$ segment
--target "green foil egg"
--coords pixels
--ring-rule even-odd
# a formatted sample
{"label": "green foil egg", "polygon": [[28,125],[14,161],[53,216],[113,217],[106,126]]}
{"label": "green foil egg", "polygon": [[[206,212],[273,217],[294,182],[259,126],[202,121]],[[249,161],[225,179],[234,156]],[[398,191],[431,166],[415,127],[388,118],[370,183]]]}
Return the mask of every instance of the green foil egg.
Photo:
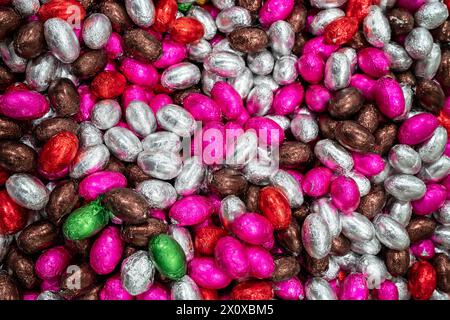
{"label": "green foil egg", "polygon": [[185,13],[191,8],[193,3],[178,3],[178,10],[181,12]]}
{"label": "green foil egg", "polygon": [[94,235],[104,228],[108,224],[110,216],[110,212],[101,206],[99,198],[97,200],[77,209],[70,214],[63,225],[63,233],[66,239],[73,240],[82,240],[90,237]]}
{"label": "green foil egg", "polygon": [[186,258],[182,248],[171,236],[164,234],[159,234],[151,239],[149,243],[149,249],[150,255],[155,264],[158,271],[164,276],[173,280],[177,280],[183,277],[186,273]]}

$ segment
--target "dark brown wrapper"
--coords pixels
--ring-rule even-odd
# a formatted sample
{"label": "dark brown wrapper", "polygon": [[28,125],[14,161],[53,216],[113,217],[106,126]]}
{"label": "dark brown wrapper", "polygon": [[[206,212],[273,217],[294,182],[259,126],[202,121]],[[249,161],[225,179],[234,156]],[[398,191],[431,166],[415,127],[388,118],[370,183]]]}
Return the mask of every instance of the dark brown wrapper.
{"label": "dark brown wrapper", "polygon": [[341,256],[345,255],[350,251],[351,247],[351,243],[346,237],[341,234],[339,236],[335,237],[332,241],[331,251],[333,255]]}
{"label": "dark brown wrapper", "polygon": [[283,247],[291,253],[295,255],[299,255],[302,251],[301,232],[300,227],[295,219],[293,217],[290,224],[287,229],[278,231],[276,232],[276,236],[279,243]]}
{"label": "dark brown wrapper", "polygon": [[148,212],[150,207],[146,200],[142,195],[135,191],[131,189],[127,188],[119,188],[110,191],[106,193],[102,201],[102,203],[106,209],[110,210],[115,216],[127,223],[131,223],[135,224],[142,223],[146,221]]}
{"label": "dark brown wrapper", "polygon": [[292,51],[295,55],[300,56],[302,52],[302,50],[307,40],[305,36],[303,34],[299,33],[298,32],[295,36],[294,45],[292,49]]}
{"label": "dark brown wrapper", "polygon": [[411,219],[411,220],[406,228],[411,242],[412,243],[429,238],[432,236],[437,225],[437,223],[432,219],[423,216],[419,216]]}
{"label": "dark brown wrapper", "polygon": [[318,119],[318,123],[320,132],[323,137],[329,139],[335,139],[335,132],[338,122],[327,115],[320,115]]}
{"label": "dark brown wrapper", "polygon": [[446,43],[450,42],[450,20],[446,20],[443,24],[441,24],[438,28],[433,30],[432,32],[434,39],[442,43]]}
{"label": "dark brown wrapper", "polygon": [[32,21],[20,27],[20,29],[15,33],[14,42],[14,50],[17,55],[21,57],[26,59],[30,59],[34,58],[38,56],[45,51],[46,47],[46,43],[44,35],[44,24],[40,21]]}
{"label": "dark brown wrapper", "polygon": [[112,156],[111,156],[109,161],[107,165],[104,170],[106,171],[110,171],[117,172],[121,173],[125,175],[127,171],[127,169],[124,163],[123,163],[116,158]]}
{"label": "dark brown wrapper", "polygon": [[245,194],[248,187],[248,183],[245,177],[238,171],[233,169],[226,168],[215,171],[211,175],[211,179],[209,183],[209,186],[212,191],[221,197],[225,197],[229,195],[238,195]]}
{"label": "dark brown wrapper", "polygon": [[300,265],[296,257],[290,256],[281,256],[274,258],[275,267],[275,271],[272,275],[272,281],[280,281],[288,279],[293,277],[297,275],[300,271]]}
{"label": "dark brown wrapper", "polygon": [[307,15],[307,11],[305,7],[304,6],[300,4],[296,4],[293,10],[288,18],[287,17],[287,22],[290,23],[295,33],[297,33],[301,31],[305,28]]}
{"label": "dark brown wrapper", "polygon": [[57,239],[58,235],[58,231],[54,224],[49,221],[41,220],[32,223],[22,230],[20,234],[17,239],[17,244],[20,249],[27,254],[34,254],[46,249],[54,245]]}
{"label": "dark brown wrapper", "polygon": [[37,154],[35,150],[28,146],[20,142],[10,141],[0,141],[0,166],[12,172],[28,172],[32,171],[36,169],[37,158]]}
{"label": "dark brown wrapper", "polygon": [[363,105],[364,99],[362,95],[357,88],[348,87],[350,88],[343,89],[337,92],[334,97],[330,101],[328,107],[328,111],[332,117],[342,120],[347,119],[359,112]]}
{"label": "dark brown wrapper", "polygon": [[310,207],[308,203],[305,203],[300,206],[300,207],[293,210],[292,211],[292,215],[297,221],[299,225],[302,225],[307,216],[311,213],[310,211]]}
{"label": "dark brown wrapper", "polygon": [[374,149],[374,153],[385,154],[389,151],[396,141],[398,128],[395,124],[391,123],[383,126],[376,130],[374,134],[376,143],[375,144]]}
{"label": "dark brown wrapper", "polygon": [[15,76],[14,75],[9,69],[5,67],[0,65],[0,90],[4,90],[9,86],[13,84],[15,80]]}
{"label": "dark brown wrapper", "polygon": [[329,256],[319,259],[314,258],[310,256],[305,252],[303,261],[305,269],[314,276],[319,276],[321,275],[328,270],[329,264]]}
{"label": "dark brown wrapper", "polygon": [[400,84],[407,85],[411,86],[413,89],[416,85],[416,79],[415,75],[412,72],[408,71],[404,71],[406,72],[397,73],[395,76],[395,77]]}
{"label": "dark brown wrapper", "polygon": [[79,111],[80,107],[80,100],[79,95],[75,86],[72,81],[66,78],[59,78],[51,83],[48,91],[48,95],[51,103],[58,115],[63,117],[75,115]]}
{"label": "dark brown wrapper", "polygon": [[51,221],[58,226],[62,223],[62,218],[71,213],[75,209],[78,204],[80,200],[78,193],[78,185],[75,181],[69,180],[71,181],[66,181],[59,184],[53,189],[49,196],[49,200],[46,206],[46,212],[50,221]]}
{"label": "dark brown wrapper", "polygon": [[337,124],[335,131],[335,135],[336,139],[341,145],[350,150],[365,153],[372,151],[375,143],[375,138],[368,129],[364,127],[358,123],[354,121],[342,121]]}
{"label": "dark brown wrapper", "polygon": [[63,274],[61,278],[61,295],[67,298],[72,298],[80,295],[84,293],[95,284],[96,280],[96,274],[87,263],[84,263],[79,266],[75,265],[70,265]]}
{"label": "dark brown wrapper", "polygon": [[432,262],[436,272],[437,278],[437,288],[442,291],[448,293],[450,293],[450,258],[446,255],[442,253],[439,253],[434,256]]}
{"label": "dark brown wrapper", "polygon": [[421,107],[426,110],[436,115],[438,115],[441,109],[443,108],[445,100],[445,95],[441,87],[438,82],[431,80],[421,79],[417,81],[415,96],[416,100]]}
{"label": "dark brown wrapper", "polygon": [[7,258],[6,262],[8,269],[12,271],[15,277],[19,281],[20,285],[29,290],[35,287],[39,284],[39,280],[35,273],[35,266],[33,260],[29,257],[20,252],[17,248],[13,247],[10,251]]}
{"label": "dark brown wrapper", "polygon": [[368,42],[366,40],[364,35],[362,31],[361,30],[357,32],[356,32],[352,39],[348,42],[348,46],[356,50],[360,50],[361,49],[369,46]]}
{"label": "dark brown wrapper", "polygon": [[125,225],[122,229],[121,235],[123,240],[128,243],[140,247],[146,247],[151,237],[155,236],[159,234],[165,234],[168,230],[168,225],[161,220],[153,218],[148,218],[146,222],[142,224],[134,225]]}
{"label": "dark brown wrapper", "polygon": [[123,37],[124,44],[124,48],[127,56],[146,62],[154,62],[161,56],[162,52],[162,45],[160,41],[159,41],[143,29],[133,29],[126,31]]}
{"label": "dark brown wrapper", "polygon": [[436,77],[444,87],[449,87],[450,85],[450,49],[445,49],[447,50],[442,50],[441,57],[441,61]]}
{"label": "dark brown wrapper", "polygon": [[313,154],[311,149],[308,145],[301,142],[291,141],[286,141],[280,146],[279,155],[279,159],[280,165],[289,168],[293,168],[309,163],[313,157]]}
{"label": "dark brown wrapper", "polygon": [[0,271],[0,300],[19,300],[20,298],[18,287],[12,277],[8,275],[5,271]]}
{"label": "dark brown wrapper", "polygon": [[103,71],[107,63],[107,57],[106,53],[102,50],[90,50],[83,53],[79,56],[77,60],[72,63],[72,70],[75,75],[80,78],[84,79],[93,77],[102,71]]}
{"label": "dark brown wrapper", "polygon": [[131,164],[127,166],[126,171],[126,175],[130,186],[135,187],[140,183],[146,180],[152,179],[150,178],[152,177],[148,175],[136,164]]}
{"label": "dark brown wrapper", "polygon": [[238,28],[232,31],[228,36],[229,43],[231,48],[238,51],[246,53],[254,53],[259,52],[263,50],[267,47],[269,41],[268,36],[265,31],[259,28],[253,27],[244,27],[242,28]]}
{"label": "dark brown wrapper", "polygon": [[257,13],[260,8],[261,8],[262,4],[262,0],[238,0],[238,2],[239,6],[244,8],[248,10],[252,13]]}
{"label": "dark brown wrapper", "polygon": [[245,197],[245,202],[247,210],[250,212],[260,213],[261,211],[259,207],[259,192],[261,188],[258,186],[254,185],[250,185],[248,189],[247,190]]}
{"label": "dark brown wrapper", "polygon": [[387,12],[387,17],[390,24],[393,35],[397,36],[400,35],[405,35],[409,33],[414,27],[414,17],[410,12],[405,9],[401,8],[395,8]]}
{"label": "dark brown wrapper", "polygon": [[13,32],[20,26],[21,22],[21,17],[16,11],[11,8],[5,7],[0,7],[0,41],[4,41],[6,37],[11,36],[12,32]]}
{"label": "dark brown wrapper", "polygon": [[133,23],[128,15],[124,6],[120,3],[113,1],[107,0],[109,1],[105,1],[99,5],[99,11],[109,18],[112,25],[113,30],[120,33],[133,26]]}
{"label": "dark brown wrapper", "polygon": [[359,113],[356,119],[356,122],[367,129],[370,133],[374,133],[377,128],[378,128],[379,124],[380,117],[380,113],[378,109],[375,105],[371,104],[365,104]]}
{"label": "dark brown wrapper", "polygon": [[99,284],[87,289],[85,293],[75,298],[75,300],[92,300],[90,301],[100,300],[99,297],[99,295],[103,287],[103,285],[101,284]]}
{"label": "dark brown wrapper", "polygon": [[0,140],[19,140],[22,135],[22,129],[20,125],[16,122],[13,120],[6,117],[0,116]]}
{"label": "dark brown wrapper", "polygon": [[68,131],[77,134],[78,129],[79,125],[71,118],[56,117],[49,119],[45,120],[38,124],[34,129],[34,133],[36,138],[40,141],[44,143],[57,134],[64,131]]}
{"label": "dark brown wrapper", "polygon": [[365,216],[371,221],[377,214],[381,212],[385,204],[387,199],[385,191],[382,186],[377,185],[372,187],[371,191],[365,196],[361,197],[360,204],[357,210],[359,212]]}
{"label": "dark brown wrapper", "polygon": [[73,255],[78,255],[84,258],[88,258],[89,256],[91,245],[92,240],[88,238],[89,239],[77,240],[69,240],[65,239],[65,246],[70,250]]}
{"label": "dark brown wrapper", "polygon": [[394,250],[390,249],[386,249],[384,253],[384,257],[386,266],[389,273],[395,276],[401,276],[406,274],[408,270],[410,262],[410,258],[409,249],[401,251]]}

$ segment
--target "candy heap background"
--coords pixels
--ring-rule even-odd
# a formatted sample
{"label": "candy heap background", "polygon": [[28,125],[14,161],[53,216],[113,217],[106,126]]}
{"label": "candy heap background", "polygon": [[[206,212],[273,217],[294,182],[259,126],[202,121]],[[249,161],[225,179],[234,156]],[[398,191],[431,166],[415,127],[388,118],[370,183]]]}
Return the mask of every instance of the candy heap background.
{"label": "candy heap background", "polygon": [[[0,0],[0,299],[51,300],[263,299],[310,300],[406,300],[450,299],[450,146],[447,139],[450,128],[450,30],[449,1],[399,0],[201,0],[155,0]],[[182,158],[182,142],[192,136],[190,148],[196,156]],[[226,162],[230,154],[240,161]]]}

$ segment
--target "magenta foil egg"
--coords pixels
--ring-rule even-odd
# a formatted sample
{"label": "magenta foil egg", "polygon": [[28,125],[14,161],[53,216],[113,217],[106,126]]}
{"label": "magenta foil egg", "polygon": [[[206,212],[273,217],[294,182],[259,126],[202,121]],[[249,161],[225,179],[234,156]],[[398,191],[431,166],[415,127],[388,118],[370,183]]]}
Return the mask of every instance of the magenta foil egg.
{"label": "magenta foil egg", "polygon": [[232,224],[232,230],[235,235],[240,239],[248,243],[256,245],[262,245],[267,243],[273,240],[273,228],[270,222],[263,216],[256,213],[244,213],[235,219]]}
{"label": "magenta foil egg", "polygon": [[86,177],[80,182],[79,187],[79,192],[80,196],[89,201],[96,199],[100,195],[117,188],[122,188],[126,187],[127,183],[126,177],[122,174],[118,172],[108,171],[100,171],[92,174]]}
{"label": "magenta foil egg", "polygon": [[358,65],[361,70],[368,75],[375,78],[379,78],[385,76],[389,72],[390,68],[390,63],[388,58],[386,54],[382,50],[375,48],[364,48],[358,52]]}
{"label": "magenta foil egg", "polygon": [[221,112],[220,108],[212,99],[205,95],[197,93],[189,93],[183,100],[183,105],[186,110],[193,116],[195,120],[200,121],[219,121],[221,118]]}
{"label": "magenta foil egg", "polygon": [[362,174],[367,177],[371,177],[376,175],[382,172],[385,167],[385,163],[383,159],[380,155],[373,153],[368,153],[362,154],[364,153],[352,152],[352,156],[354,164],[354,170]]}
{"label": "magenta foil egg", "polygon": [[399,142],[403,144],[414,145],[424,142],[430,138],[433,134],[434,130],[438,127],[439,123],[436,117],[429,113],[420,113],[404,121],[401,125],[398,131],[398,138]]}
{"label": "magenta foil egg", "polygon": [[165,106],[165,105],[172,104],[173,104],[173,101],[171,97],[165,94],[157,94],[148,102],[149,106],[152,110],[154,114],[156,114],[158,110]]}
{"label": "magenta foil egg", "polygon": [[120,58],[123,54],[124,50],[123,49],[123,41],[121,37],[118,33],[113,32],[108,40],[108,41],[104,49],[109,59],[115,59]]}
{"label": "magenta foil egg", "polygon": [[157,283],[154,283],[150,288],[150,289],[143,293],[136,296],[136,300],[170,300],[170,295],[169,291],[166,287],[161,284]]}
{"label": "magenta foil egg", "polygon": [[238,279],[244,277],[248,274],[249,270],[249,263],[246,251],[244,245],[238,240],[230,236],[225,236],[218,241],[215,248],[215,256],[216,264],[229,275],[232,279]]}
{"label": "magenta foil egg", "polygon": [[174,224],[178,226],[188,226],[195,225],[201,223],[211,216],[213,212],[213,207],[209,199],[206,197],[198,195],[193,195],[191,196],[187,196],[180,199],[174,203],[169,212],[169,216]]}
{"label": "magenta foil egg", "polygon": [[398,117],[404,113],[405,109],[405,100],[402,89],[397,81],[391,78],[387,77],[382,78],[378,79],[374,86],[374,98],[381,112],[387,117],[391,119]]}
{"label": "magenta foil egg", "polygon": [[122,95],[122,109],[125,110],[131,102],[138,100],[143,102],[146,103],[148,102],[146,90],[142,86],[133,84],[131,85],[127,85]]}
{"label": "magenta foil egg", "polygon": [[316,54],[317,54],[322,57],[322,59],[326,60],[331,54],[339,49],[339,47],[340,46],[331,44],[331,45],[326,43],[323,36],[319,36],[311,39],[307,41],[306,42],[303,47],[302,53],[303,55],[311,53]]}
{"label": "magenta foil egg", "polygon": [[222,289],[228,286],[232,279],[226,274],[222,268],[218,267],[214,259],[209,257],[194,257],[190,262],[188,268],[188,275],[194,280],[196,284],[204,288],[209,289]]}
{"label": "magenta foil egg", "polygon": [[270,146],[279,145],[283,142],[284,138],[284,132],[282,128],[274,121],[268,118],[262,117],[253,117],[246,122],[245,126],[245,130],[254,130],[258,137],[260,145],[268,145]]}
{"label": "magenta foil egg", "polygon": [[321,85],[311,85],[306,89],[305,98],[305,102],[309,110],[319,113],[327,111],[328,102],[333,97],[328,89]]}
{"label": "magenta foil egg", "polygon": [[259,20],[263,26],[270,26],[274,22],[280,20],[285,20],[289,16],[292,11],[294,7],[294,0],[267,0],[263,5],[259,11]]}
{"label": "magenta foil egg", "polygon": [[317,84],[323,79],[325,64],[322,58],[317,54],[312,53],[308,53],[301,56],[297,61],[297,69],[301,77],[306,81],[312,84]]}
{"label": "magenta foil egg", "polygon": [[122,257],[124,246],[123,240],[121,239],[120,232],[119,228],[110,226],[103,230],[93,244],[90,251],[90,264],[92,268],[97,274],[104,275],[113,272],[116,267],[119,263]]}
{"label": "magenta foil egg", "polygon": [[211,97],[214,101],[220,108],[224,116],[229,120],[236,120],[240,116],[244,109],[244,105],[241,97],[237,91],[229,84],[223,81],[217,81],[214,85],[211,91]]}
{"label": "magenta foil egg", "polygon": [[303,285],[297,277],[293,277],[282,281],[275,282],[274,287],[275,295],[279,298],[283,300],[304,300],[305,296]]}
{"label": "magenta foil egg", "polygon": [[275,270],[275,265],[273,257],[269,251],[262,247],[258,246],[247,246],[246,250],[249,266],[250,276],[260,279],[270,278]]}
{"label": "magenta foil egg", "polygon": [[0,113],[10,118],[20,120],[31,120],[40,118],[50,110],[50,104],[46,97],[38,92],[26,90],[17,90],[4,93],[0,98]]}
{"label": "magenta foil egg", "polygon": [[121,61],[120,70],[130,83],[148,87],[152,87],[156,85],[158,81],[158,73],[154,66],[149,63],[145,63],[134,59],[126,58]]}
{"label": "magenta foil egg", "polygon": [[120,275],[114,275],[114,276],[106,280],[106,281],[102,289],[99,294],[100,301],[101,300],[133,300],[134,298],[131,294],[130,295],[122,285]]}
{"label": "magenta foil egg", "polygon": [[355,88],[359,90],[364,97],[365,98],[371,101],[374,97],[374,90],[376,82],[377,81],[368,76],[364,74],[355,74],[351,77],[350,86]]}
{"label": "magenta foil egg", "polygon": [[324,195],[328,193],[331,181],[333,174],[331,170],[327,168],[323,167],[316,167],[307,172],[303,178],[301,184],[304,193],[312,197],[319,197]]}
{"label": "magenta foil egg", "polygon": [[428,239],[424,239],[414,243],[410,246],[411,251],[417,259],[429,260],[433,258],[435,254],[435,246],[432,240]]}
{"label": "magenta foil egg", "polygon": [[162,43],[162,55],[152,64],[159,69],[163,69],[181,62],[186,58],[187,54],[187,50],[185,45],[179,42],[177,42],[169,38],[165,38]]}
{"label": "magenta foil egg", "polygon": [[399,298],[398,289],[396,285],[391,281],[389,280],[385,280],[378,286],[380,287],[373,290],[373,294],[377,300],[398,300]]}
{"label": "magenta foil egg", "polygon": [[344,280],[341,287],[340,292],[340,300],[368,300],[369,291],[367,282],[366,277],[362,274],[354,273],[347,276]]}
{"label": "magenta foil egg", "polygon": [[333,205],[342,212],[346,213],[350,213],[356,210],[359,204],[360,200],[360,195],[358,187],[355,181],[348,177],[343,176],[339,176],[331,182],[330,193]]}
{"label": "magenta foil egg", "polygon": [[89,87],[86,85],[82,85],[78,88],[78,92],[80,100],[80,108],[75,118],[78,121],[86,121],[90,120],[91,114],[94,107],[98,98],[91,92]]}
{"label": "magenta foil egg", "polygon": [[300,106],[303,100],[304,93],[304,89],[300,83],[293,83],[282,88],[278,90],[274,97],[273,103],[272,107],[275,113],[279,115],[286,115],[293,112],[297,108]]}
{"label": "magenta foil egg", "polygon": [[432,213],[440,208],[444,203],[447,197],[447,189],[440,184],[431,183],[426,186],[426,191],[423,197],[417,200],[411,202],[412,207],[415,214],[420,215],[427,215]]}
{"label": "magenta foil egg", "polygon": [[41,254],[38,258],[35,265],[35,271],[37,276],[41,279],[45,280],[49,280],[54,279],[62,275],[65,270],[69,264],[71,257],[70,253],[68,252],[66,248],[62,246],[58,246],[50,249]]}

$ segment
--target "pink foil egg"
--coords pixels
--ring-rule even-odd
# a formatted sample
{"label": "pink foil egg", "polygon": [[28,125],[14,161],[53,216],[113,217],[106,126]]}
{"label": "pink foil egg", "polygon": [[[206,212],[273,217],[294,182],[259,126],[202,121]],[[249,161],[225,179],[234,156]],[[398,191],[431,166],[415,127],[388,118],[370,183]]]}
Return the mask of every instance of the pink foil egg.
{"label": "pink foil egg", "polygon": [[106,280],[105,284],[101,291],[100,290],[99,296],[100,300],[132,300],[135,298],[131,295],[130,295],[122,285],[120,275],[116,275]]}
{"label": "pink foil egg", "polygon": [[174,203],[169,212],[169,216],[171,219],[173,224],[180,226],[188,226],[195,225],[201,223],[205,220],[212,215],[214,209],[211,203],[207,197],[196,195],[187,196],[180,199]]}
{"label": "pink foil egg", "polygon": [[366,277],[362,274],[354,273],[347,276],[343,282],[340,292],[340,300],[368,300],[369,291],[367,282]]}
{"label": "pink foil egg", "polygon": [[303,55],[311,53],[320,55],[324,60],[328,59],[328,58],[331,54],[339,49],[338,45],[329,44],[325,43],[324,37],[322,36],[318,36],[320,37],[315,37],[307,41],[306,42],[303,47],[302,52]]}
{"label": "pink foil egg", "polygon": [[103,230],[93,244],[90,251],[90,264],[92,268],[97,274],[104,275],[113,272],[117,265],[119,264],[123,254],[124,246],[123,240],[121,239],[120,232],[118,228],[113,226],[109,226]]}
{"label": "pink foil egg", "polygon": [[143,86],[150,87],[155,86],[158,81],[158,73],[152,64],[143,62],[130,58],[126,58],[121,61],[120,70],[127,79],[131,83]]}
{"label": "pink foil egg", "polygon": [[376,299],[381,300],[398,300],[399,296],[397,287],[393,282],[389,280],[385,280],[380,284],[379,288],[375,288],[373,291],[373,295]]}
{"label": "pink foil egg", "polygon": [[438,127],[439,123],[436,117],[429,113],[420,113],[404,121],[401,125],[398,131],[398,138],[399,142],[403,144],[414,145],[424,142],[430,138],[433,134],[434,130]]}
{"label": "pink foil egg", "polygon": [[440,208],[444,203],[447,197],[447,190],[443,185],[431,183],[426,186],[426,191],[423,197],[417,200],[411,202],[412,207],[415,214],[420,215],[427,215],[432,213]]}
{"label": "pink foil egg", "polygon": [[293,112],[296,108],[300,106],[303,100],[304,93],[304,89],[300,83],[295,83],[285,86],[278,90],[274,97],[273,103],[272,107],[275,113],[279,115],[286,115]]}
{"label": "pink foil egg", "polygon": [[188,275],[200,286],[207,289],[222,289],[228,286],[232,280],[224,271],[224,270],[218,267],[213,258],[207,257],[195,257],[190,261],[188,268]]}
{"label": "pink foil egg", "polygon": [[411,251],[417,259],[429,260],[433,258],[435,254],[435,246],[432,240],[428,239],[424,239],[414,243],[410,246]]}
{"label": "pink foil egg", "polygon": [[373,88],[374,98],[380,111],[388,118],[393,119],[400,116],[404,113],[405,109],[405,100],[402,89],[397,81],[391,78],[387,77],[382,78],[378,79]]}
{"label": "pink foil egg", "polygon": [[379,78],[385,76],[389,71],[390,67],[390,63],[388,58],[386,54],[382,50],[375,48],[369,48],[371,47],[362,49],[358,53],[358,65],[361,70],[368,75],[375,78]]}
{"label": "pink foil egg", "polygon": [[50,104],[46,97],[38,92],[26,90],[17,90],[15,91],[9,91],[3,94],[0,98],[0,114],[4,115],[10,118],[20,120],[31,120],[40,118],[50,110]]}
{"label": "pink foil egg", "polygon": [[104,48],[109,59],[116,59],[121,57],[123,54],[123,41],[121,37],[118,33],[113,32],[108,40],[107,44]]}
{"label": "pink foil egg", "polygon": [[221,114],[220,107],[210,98],[205,95],[197,93],[189,93],[183,100],[183,105],[186,110],[193,116],[195,120],[202,121],[219,121],[221,118]]}
{"label": "pink foil egg", "polygon": [[399,7],[404,8],[412,12],[414,12],[420,8],[426,1],[424,0],[397,0],[397,1],[396,5]]}
{"label": "pink foil egg", "polygon": [[285,20],[289,16],[292,11],[294,7],[294,0],[267,0],[263,5],[259,11],[259,20],[263,26],[270,26],[274,22],[280,20]]}
{"label": "pink foil egg", "polygon": [[149,101],[149,105],[153,112],[156,114],[157,111],[166,105],[174,103],[171,97],[165,94],[157,94]]}
{"label": "pink foil egg", "polygon": [[275,295],[279,298],[283,300],[303,300],[305,297],[304,289],[302,283],[297,277],[293,277],[282,281],[274,282],[274,287]]}
{"label": "pink foil egg", "polygon": [[273,240],[273,228],[270,222],[266,218],[261,215],[254,213],[246,213],[237,217],[233,222],[231,227],[234,234],[240,239],[248,243],[256,245],[261,245],[266,244]]}
{"label": "pink foil egg", "polygon": [[382,172],[385,167],[385,163],[383,159],[380,155],[374,153],[370,153],[362,154],[364,153],[352,152],[352,156],[354,163],[354,170],[355,170],[367,177],[371,177],[376,175]]}
{"label": "pink foil egg", "polygon": [[136,85],[132,84],[134,85],[127,85],[122,95],[122,108],[125,110],[132,101],[136,101],[137,100],[146,103],[148,102],[147,95],[145,90],[142,86]]}
{"label": "pink foil egg", "polygon": [[319,197],[324,195],[328,193],[331,181],[333,174],[331,170],[327,168],[323,167],[316,167],[307,172],[303,178],[301,185],[304,193],[312,197]]}
{"label": "pink foil egg", "polygon": [[163,69],[181,62],[186,58],[187,54],[187,50],[185,45],[181,43],[175,41],[169,38],[165,38],[162,43],[162,55],[152,64],[159,69]]}
{"label": "pink foil egg", "polygon": [[360,200],[360,195],[358,187],[355,181],[348,177],[343,176],[339,176],[331,182],[330,193],[333,205],[338,209],[344,213],[350,213],[356,210],[359,204]]}
{"label": "pink foil egg", "polygon": [[78,88],[78,92],[80,100],[80,108],[76,116],[75,115],[75,120],[80,121],[85,121],[90,120],[91,114],[94,107],[98,98],[91,92],[89,86],[83,85],[82,85]]}
{"label": "pink foil egg", "polygon": [[268,146],[278,145],[282,143],[284,139],[284,132],[282,128],[274,121],[268,118],[262,117],[254,117],[249,119],[245,125],[245,130],[254,130],[258,137],[260,145],[270,145]]}
{"label": "pink foil egg", "polygon": [[249,271],[249,264],[247,254],[244,245],[238,240],[230,236],[225,236],[218,241],[215,248],[215,259],[218,266],[228,274],[231,278],[236,279],[241,278],[247,275]]}
{"label": "pink foil egg", "polygon": [[50,280],[60,276],[65,270],[69,264],[71,257],[70,253],[62,246],[58,246],[49,249],[40,255],[37,260],[35,266],[35,271],[37,276],[41,279],[46,280]]}
{"label": "pink foil egg", "polygon": [[322,58],[317,54],[312,53],[308,53],[301,56],[297,61],[297,69],[301,77],[306,81],[312,84],[317,84],[323,79],[325,64]]}
{"label": "pink foil egg", "polygon": [[250,276],[260,279],[270,278],[275,270],[275,266],[273,257],[269,251],[262,247],[258,246],[248,246],[246,249],[247,256],[249,263]]}
{"label": "pink foil egg", "polygon": [[229,120],[236,120],[240,116],[244,109],[244,107],[242,99],[238,92],[229,84],[223,81],[217,81],[214,85],[211,91],[211,97],[214,101],[220,108],[225,117]]}
{"label": "pink foil egg", "polygon": [[366,99],[371,100],[373,99],[374,95],[374,89],[376,82],[377,81],[364,74],[355,74],[351,77],[350,86],[355,88],[359,90]]}
{"label": "pink foil egg", "polygon": [[158,283],[154,283],[150,288],[150,289],[143,293],[136,296],[136,300],[170,300],[170,294],[168,289],[162,285]]}
{"label": "pink foil egg", "polygon": [[311,85],[306,89],[305,98],[305,102],[309,110],[319,113],[327,111],[328,102],[331,100],[332,96],[328,89],[321,85]]}
{"label": "pink foil egg", "polygon": [[108,171],[100,171],[92,174],[86,177],[80,182],[79,187],[79,194],[88,201],[96,199],[100,195],[117,188],[122,188],[126,187],[127,183],[126,177],[122,174],[118,172]]}
{"label": "pink foil egg", "polygon": [[224,151],[226,139],[225,138],[225,126],[221,122],[215,121],[210,121],[203,126],[201,130],[199,130],[194,133],[194,138],[191,147],[192,154],[200,157],[204,163],[208,165],[217,164],[222,164],[224,157]]}

